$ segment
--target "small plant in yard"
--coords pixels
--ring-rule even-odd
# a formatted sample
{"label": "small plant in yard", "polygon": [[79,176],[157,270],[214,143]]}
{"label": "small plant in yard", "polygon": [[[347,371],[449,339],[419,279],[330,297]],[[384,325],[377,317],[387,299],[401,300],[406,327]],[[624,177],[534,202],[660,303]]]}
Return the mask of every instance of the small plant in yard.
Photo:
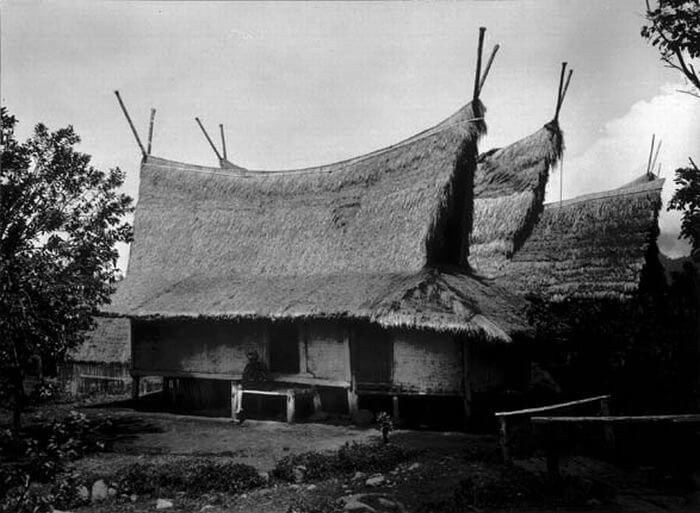
{"label": "small plant in yard", "polygon": [[50,402],[56,402],[63,398],[64,394],[63,387],[58,381],[45,379],[36,384],[33,389],[29,398],[29,402],[33,404],[44,404]]}
{"label": "small plant in yard", "polygon": [[0,431],[0,506],[0,512],[9,511],[51,511],[51,505],[58,504],[80,505],[74,496],[78,485],[76,483],[77,476],[64,473],[69,462],[82,456],[86,453],[102,450],[101,431],[110,425],[110,420],[90,420],[83,413],[71,412],[66,418],[48,423],[28,427],[21,431],[7,429]]}
{"label": "small plant in yard", "polygon": [[384,444],[389,444],[389,433],[394,430],[393,419],[387,412],[381,412],[377,417],[376,421],[377,425],[377,429],[382,433],[382,437]]}

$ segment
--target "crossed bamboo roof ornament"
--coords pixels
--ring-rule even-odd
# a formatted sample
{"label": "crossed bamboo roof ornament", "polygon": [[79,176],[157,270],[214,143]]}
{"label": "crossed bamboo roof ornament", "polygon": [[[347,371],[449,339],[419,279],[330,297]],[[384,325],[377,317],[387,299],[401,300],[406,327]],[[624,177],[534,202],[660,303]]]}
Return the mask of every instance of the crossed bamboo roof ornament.
{"label": "crossed bamboo roof ornament", "polygon": [[[477,60],[473,93],[473,102],[476,103],[484,86],[487,77],[500,46],[498,43],[493,48],[483,72],[481,71],[482,65],[483,46],[486,27],[479,27],[479,34]],[[147,147],[144,146],[125,105],[120,95],[119,91],[114,91],[121,109],[128,123],[144,160],[151,154],[155,114],[156,110],[151,108],[148,134]],[[219,162],[221,168],[231,167],[227,157],[227,153],[224,128],[223,124],[219,124],[222,151],[220,152],[209,135],[199,117],[195,117],[195,120]]]}

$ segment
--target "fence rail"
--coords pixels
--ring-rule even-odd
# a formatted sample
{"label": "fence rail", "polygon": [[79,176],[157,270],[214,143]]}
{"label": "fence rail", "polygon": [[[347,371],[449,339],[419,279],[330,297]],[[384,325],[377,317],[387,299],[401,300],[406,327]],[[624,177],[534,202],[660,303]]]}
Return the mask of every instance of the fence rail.
{"label": "fence rail", "polygon": [[[610,415],[610,402],[611,396],[607,394],[577,400],[531,408],[511,411],[496,412],[495,415],[499,422],[499,441],[504,463],[512,463],[512,458],[510,444],[510,438],[508,428],[509,420],[520,417],[528,417],[532,422],[534,414],[560,411],[598,403],[600,404],[600,413],[601,417]],[[614,442],[612,428],[606,425],[605,431],[606,445],[612,446]],[[543,418],[558,418],[556,417],[540,417]]]}

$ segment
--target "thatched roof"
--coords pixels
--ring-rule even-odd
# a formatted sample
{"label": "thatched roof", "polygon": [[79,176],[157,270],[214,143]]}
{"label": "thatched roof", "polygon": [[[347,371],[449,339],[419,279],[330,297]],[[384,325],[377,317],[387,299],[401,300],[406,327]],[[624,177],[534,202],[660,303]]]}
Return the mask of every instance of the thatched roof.
{"label": "thatched roof", "polygon": [[535,133],[504,148],[490,151],[480,156],[474,183],[474,222],[471,240],[470,254],[472,266],[485,276],[495,276],[528,237],[542,210],[545,190],[550,170],[559,160],[563,151],[563,134],[554,120]]}
{"label": "thatched roof", "polygon": [[[253,171],[233,165],[222,168],[209,168],[148,157],[142,165],[139,198],[134,224],[135,234],[127,276],[116,294],[110,312],[136,317],[296,318],[304,317],[363,318],[388,326],[401,326],[483,334],[488,337],[506,339],[505,331],[525,329],[512,314],[518,306],[462,273],[445,274],[425,269],[443,263],[466,267],[471,216],[471,194],[478,137],[484,132],[483,107],[469,105],[434,127],[393,146],[335,164],[301,170]],[[418,294],[406,303],[388,301],[401,296],[416,286],[424,290],[448,290],[449,306],[440,302],[441,293]]]}
{"label": "thatched roof", "polygon": [[96,327],[87,333],[84,343],[67,354],[67,359],[76,362],[107,363],[128,363],[130,359],[130,320],[126,318],[112,317],[95,317]]}
{"label": "thatched roof", "polygon": [[648,177],[638,179],[624,187],[546,205],[539,221],[529,237],[500,276],[499,280],[510,289],[521,294],[533,293],[554,301],[569,298],[627,298],[636,293],[639,288],[641,273],[648,257],[657,258],[647,253],[657,251],[655,242],[658,235],[658,214],[661,204],[661,190],[665,180]]}

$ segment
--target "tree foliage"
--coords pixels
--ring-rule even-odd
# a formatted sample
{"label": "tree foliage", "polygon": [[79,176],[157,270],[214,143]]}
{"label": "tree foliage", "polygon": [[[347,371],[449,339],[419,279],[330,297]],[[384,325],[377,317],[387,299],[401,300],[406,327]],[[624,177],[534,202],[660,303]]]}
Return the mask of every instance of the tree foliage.
{"label": "tree foliage", "polygon": [[38,355],[44,362],[60,360],[68,350],[81,342],[85,332],[93,326],[93,316],[100,305],[108,302],[118,276],[116,243],[131,241],[132,227],[123,217],[132,210],[132,199],[119,191],[125,176],[118,168],[105,172],[90,165],[91,157],[74,149],[81,140],[71,126],[54,131],[39,122],[32,135],[25,143],[18,142],[13,134],[17,120],[2,109],[2,152],[0,172],[0,358],[1,374],[10,378],[15,406],[15,423],[19,424],[19,413],[23,399],[23,380],[32,360]]}
{"label": "tree foliage", "polygon": [[694,255],[700,256],[696,253],[700,252],[700,170],[691,158],[690,160],[691,166],[677,169],[674,181],[677,186],[677,188],[669,204],[668,209],[682,211],[681,226],[680,237],[690,240]]}
{"label": "tree foliage", "polygon": [[693,86],[692,90],[684,92],[700,98],[700,79],[692,61],[700,56],[700,3],[696,0],[659,0],[656,7],[652,7],[647,0],[647,8],[645,16],[647,23],[641,28],[641,35],[660,51],[661,59],[668,67],[680,71]]}

